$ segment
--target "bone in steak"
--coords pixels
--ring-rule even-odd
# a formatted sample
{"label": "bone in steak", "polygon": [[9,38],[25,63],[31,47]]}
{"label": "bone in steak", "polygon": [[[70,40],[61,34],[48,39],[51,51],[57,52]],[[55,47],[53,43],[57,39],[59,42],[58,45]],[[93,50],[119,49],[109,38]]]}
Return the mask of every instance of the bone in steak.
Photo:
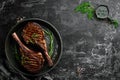
{"label": "bone in steak", "polygon": [[22,43],[18,37],[16,33],[13,33],[12,35],[15,40],[16,40],[20,47],[20,53],[22,57],[21,61],[20,61],[23,67],[28,71],[32,73],[36,73],[41,70],[44,64],[44,59],[41,53],[40,52],[36,52],[32,50],[31,50]]}
{"label": "bone in steak", "polygon": [[24,30],[23,28],[22,36],[25,42],[28,44],[30,43],[39,45],[44,51],[44,55],[47,61],[49,66],[52,66],[53,64],[51,57],[48,55],[47,46],[45,38],[44,30],[42,28],[38,23],[32,22],[28,22],[25,26]]}

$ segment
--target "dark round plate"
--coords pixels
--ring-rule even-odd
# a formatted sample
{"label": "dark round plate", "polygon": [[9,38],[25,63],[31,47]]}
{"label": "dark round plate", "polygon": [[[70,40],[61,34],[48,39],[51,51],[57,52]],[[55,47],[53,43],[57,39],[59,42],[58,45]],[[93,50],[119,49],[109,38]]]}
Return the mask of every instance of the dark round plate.
{"label": "dark round plate", "polygon": [[[51,70],[56,66],[59,61],[61,57],[62,51],[62,41],[59,33],[55,27],[53,25],[46,21],[41,19],[35,18],[31,18],[29,19],[25,19],[19,22],[14,26],[12,28],[9,32],[6,38],[5,45],[5,50],[7,58],[10,64],[13,68],[14,70],[19,72],[23,74],[23,75],[30,76],[38,76],[50,71]],[[53,34],[54,38],[54,51],[52,55],[52,59],[54,64],[52,67],[47,66],[49,65],[44,65],[44,68],[37,73],[36,74],[30,73],[24,70],[16,59],[15,53],[16,55],[15,47],[17,43],[16,43],[14,39],[13,41],[12,34],[14,32],[16,32],[20,38],[21,39],[20,35],[21,35],[22,30],[26,24],[26,23],[30,22],[35,22],[41,25],[44,30],[48,30]]]}

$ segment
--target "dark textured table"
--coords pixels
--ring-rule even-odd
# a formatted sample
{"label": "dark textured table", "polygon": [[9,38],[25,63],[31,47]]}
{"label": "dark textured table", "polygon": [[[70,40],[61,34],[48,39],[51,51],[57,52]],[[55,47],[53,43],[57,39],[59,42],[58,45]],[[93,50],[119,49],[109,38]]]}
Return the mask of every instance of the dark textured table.
{"label": "dark textured table", "polygon": [[80,13],[76,13],[74,12],[74,8],[79,4],[84,1],[90,1],[95,7],[101,5],[106,5],[109,7],[110,11],[110,16],[111,16],[115,19],[117,19],[120,23],[120,1],[118,0],[0,0],[0,80],[30,80],[30,79],[18,73],[14,73],[14,70],[12,70],[8,63],[5,56],[4,45],[6,36],[8,32],[11,28],[16,22],[17,17],[34,18],[38,18],[46,20],[53,24],[58,30],[60,32],[63,42],[64,47],[62,57],[59,63],[53,70],[48,73],[44,74],[42,78],[41,77],[41,76],[35,79],[36,80],[89,80],[120,80],[120,31],[120,27],[119,26],[116,30],[113,25],[110,24],[105,21],[101,21],[97,19],[89,20],[88,21],[87,16]]}

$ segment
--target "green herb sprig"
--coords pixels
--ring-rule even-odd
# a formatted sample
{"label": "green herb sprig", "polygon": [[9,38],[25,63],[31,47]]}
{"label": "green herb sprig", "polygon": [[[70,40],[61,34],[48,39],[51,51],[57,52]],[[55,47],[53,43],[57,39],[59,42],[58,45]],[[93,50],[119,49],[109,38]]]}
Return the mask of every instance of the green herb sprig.
{"label": "green herb sprig", "polygon": [[90,2],[84,2],[82,3],[75,8],[74,11],[77,12],[82,12],[80,13],[85,14],[86,12],[88,19],[93,19],[94,17],[94,13],[95,9],[94,8]]}
{"label": "green herb sprig", "polygon": [[116,29],[119,25],[119,22],[116,20],[111,20],[111,24],[113,24]]}
{"label": "green herb sprig", "polygon": [[116,20],[109,17],[107,18],[111,21],[109,22],[114,25],[114,28],[118,28],[119,24],[120,23]]}
{"label": "green herb sprig", "polygon": [[43,31],[48,35],[50,39],[49,48],[49,55],[52,56],[54,49],[54,47],[53,42],[54,44],[54,39],[53,35],[50,31],[46,30]]}
{"label": "green herb sprig", "polygon": [[[95,12],[95,9],[93,5],[89,2],[83,2],[80,4],[76,7],[75,7],[74,11],[77,12],[81,12],[83,14],[87,14],[88,19],[92,19],[96,16],[94,16]],[[116,20],[108,17],[109,20],[111,24],[113,24],[116,29],[119,25],[119,22]]]}

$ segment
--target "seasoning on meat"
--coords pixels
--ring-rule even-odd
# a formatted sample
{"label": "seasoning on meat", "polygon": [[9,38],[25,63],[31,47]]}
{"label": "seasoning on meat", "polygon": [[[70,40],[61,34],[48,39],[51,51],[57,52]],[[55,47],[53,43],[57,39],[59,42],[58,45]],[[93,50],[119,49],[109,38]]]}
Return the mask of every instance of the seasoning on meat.
{"label": "seasoning on meat", "polygon": [[20,47],[20,51],[22,56],[21,59],[22,57],[21,62],[21,63],[26,70],[30,72],[35,73],[41,70],[44,64],[44,59],[41,53],[27,53],[22,49]]}
{"label": "seasoning on meat", "polygon": [[23,44],[20,40],[15,32],[12,34],[13,37],[19,45],[20,49],[20,53],[22,57],[21,56],[21,61],[20,61],[23,67],[28,71],[32,73],[36,73],[41,70],[44,64],[44,59],[41,53],[40,52],[36,52],[30,49]]}
{"label": "seasoning on meat", "polygon": [[28,44],[30,43],[39,45],[44,51],[44,53],[43,53],[47,61],[49,66],[52,66],[53,64],[52,60],[50,56],[48,54],[47,46],[45,38],[44,31],[41,26],[37,23],[33,22],[28,22],[25,26],[24,30],[23,28],[22,36],[25,42]]}

